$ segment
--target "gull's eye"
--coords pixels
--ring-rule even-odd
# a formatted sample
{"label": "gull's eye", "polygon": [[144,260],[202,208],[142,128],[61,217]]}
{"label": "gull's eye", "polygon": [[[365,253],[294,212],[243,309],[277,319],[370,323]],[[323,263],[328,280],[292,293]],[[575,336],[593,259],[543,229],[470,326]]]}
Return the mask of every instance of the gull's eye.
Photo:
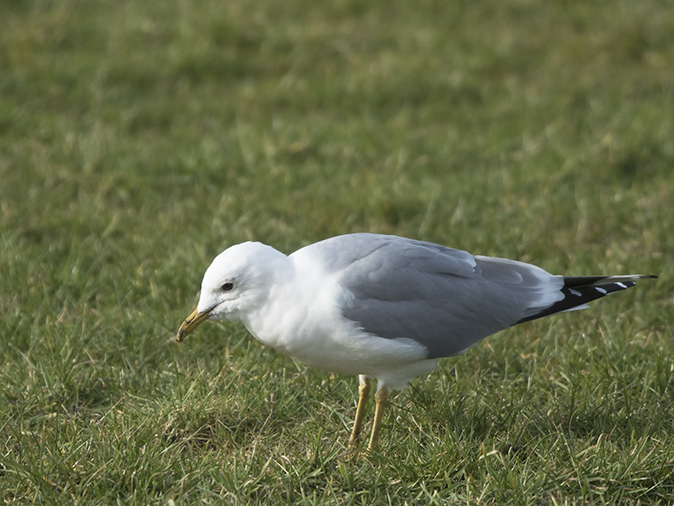
{"label": "gull's eye", "polygon": [[224,291],[231,291],[233,288],[234,287],[233,283],[226,283],[222,285],[221,288]]}

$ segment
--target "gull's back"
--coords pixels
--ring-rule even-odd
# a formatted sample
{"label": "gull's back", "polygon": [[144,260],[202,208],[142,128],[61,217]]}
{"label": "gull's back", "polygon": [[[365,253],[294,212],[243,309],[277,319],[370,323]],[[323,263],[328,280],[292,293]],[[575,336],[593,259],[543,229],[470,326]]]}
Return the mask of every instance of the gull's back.
{"label": "gull's back", "polygon": [[343,317],[355,322],[367,332],[387,339],[408,338],[423,344],[428,350],[428,359],[461,354],[485,337],[513,325],[527,316],[553,304],[563,298],[560,290],[564,283],[562,276],[554,276],[535,266],[504,259],[474,256],[466,252],[425,242],[393,236],[370,234],[352,234],[328,239],[302,249],[296,253],[320,258],[325,272],[335,275],[344,292],[341,302]]}

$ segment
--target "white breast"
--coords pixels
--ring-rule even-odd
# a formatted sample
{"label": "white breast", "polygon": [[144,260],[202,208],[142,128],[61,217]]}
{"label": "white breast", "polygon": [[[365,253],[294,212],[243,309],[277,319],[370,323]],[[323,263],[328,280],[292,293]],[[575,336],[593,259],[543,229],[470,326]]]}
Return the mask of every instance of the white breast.
{"label": "white breast", "polygon": [[402,389],[412,377],[429,372],[436,366],[437,360],[426,361],[427,348],[412,339],[385,339],[362,331],[355,322],[349,321],[342,316],[340,302],[346,295],[338,285],[335,277],[323,272],[319,265],[313,264],[302,259],[303,272],[299,274],[300,281],[272,287],[268,301],[260,311],[245,316],[242,321],[254,337],[263,343],[312,367],[337,373],[352,374],[362,374],[385,382],[393,388]]}

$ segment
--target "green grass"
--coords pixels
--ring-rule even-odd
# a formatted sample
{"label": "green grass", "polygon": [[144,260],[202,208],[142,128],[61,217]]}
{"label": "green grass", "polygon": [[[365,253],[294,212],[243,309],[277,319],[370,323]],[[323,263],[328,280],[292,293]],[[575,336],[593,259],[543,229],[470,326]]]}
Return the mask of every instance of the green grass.
{"label": "green grass", "polygon": [[[674,282],[674,12],[666,2],[404,1],[221,1],[1,0],[0,5],[0,499],[6,503],[127,504],[670,504],[674,495]],[[654,273],[661,279],[595,304],[591,310],[525,324],[490,338],[464,356],[442,361],[437,371],[393,397],[384,421],[380,452],[365,456],[345,450],[357,398],[357,379],[312,370],[255,342],[239,324],[206,324],[182,346],[174,342],[175,330],[195,305],[202,273],[216,254],[230,244],[254,238],[287,252],[329,236],[356,231],[392,233],[535,263],[558,274]]]}

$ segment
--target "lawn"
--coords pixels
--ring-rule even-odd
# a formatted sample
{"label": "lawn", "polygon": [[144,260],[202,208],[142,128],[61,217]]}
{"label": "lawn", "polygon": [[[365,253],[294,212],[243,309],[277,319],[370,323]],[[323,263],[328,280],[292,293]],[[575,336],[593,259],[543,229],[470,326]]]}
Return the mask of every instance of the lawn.
{"label": "lawn", "polygon": [[[384,0],[309,1],[183,0],[0,0],[0,500],[6,503],[69,504],[579,504],[673,504],[674,489],[674,10],[663,0],[572,1],[494,0],[463,2]],[[409,236],[484,254],[528,261],[560,275],[655,273],[661,278],[594,304],[591,309],[523,324],[489,338],[460,358],[444,359],[436,371],[390,399],[378,452],[367,454],[345,447],[357,402],[357,378],[316,371],[259,344],[237,323],[204,324],[182,344],[175,343],[176,329],[195,306],[204,269],[221,249],[244,240],[259,240],[287,253],[333,235],[362,231]]]}

